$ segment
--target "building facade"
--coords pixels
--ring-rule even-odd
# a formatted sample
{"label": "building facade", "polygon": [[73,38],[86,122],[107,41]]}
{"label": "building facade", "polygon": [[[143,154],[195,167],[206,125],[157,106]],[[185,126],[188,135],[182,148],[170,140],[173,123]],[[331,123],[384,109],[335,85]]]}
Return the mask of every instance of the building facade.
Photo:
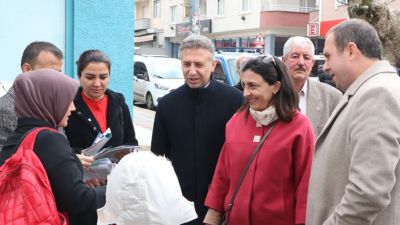
{"label": "building facade", "polygon": [[[307,24],[309,20],[309,12],[315,9],[315,0],[225,0],[200,0],[200,33],[214,41],[217,50],[232,52],[241,52],[254,51],[255,44],[252,44],[260,32],[265,40],[264,51],[270,54],[281,56],[283,52],[283,46],[287,39],[292,36],[306,36],[307,32]],[[164,2],[164,45],[170,57],[176,58],[180,58],[179,46],[183,39],[189,35],[190,19],[190,0],[172,0]]]}
{"label": "building facade", "polygon": [[[316,40],[316,54],[322,54],[323,49],[325,42],[325,37],[330,28],[343,21],[349,19],[347,8],[347,0],[340,0],[342,1],[334,0],[317,0],[317,9],[310,11],[309,17],[309,21],[307,25],[307,34],[311,39]],[[396,11],[400,11],[400,5],[398,1],[388,1],[388,8]]]}
{"label": "building facade", "polygon": [[135,0],[135,39],[134,41],[135,47],[146,47],[161,48],[165,47],[164,44],[164,33],[165,13],[163,10],[163,5],[165,5],[166,0]]}

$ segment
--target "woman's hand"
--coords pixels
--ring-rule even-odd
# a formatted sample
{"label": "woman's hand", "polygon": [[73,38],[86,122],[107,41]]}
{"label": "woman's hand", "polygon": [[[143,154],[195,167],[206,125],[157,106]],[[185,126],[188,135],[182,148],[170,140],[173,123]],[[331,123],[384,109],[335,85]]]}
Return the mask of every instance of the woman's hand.
{"label": "woman's hand", "polygon": [[115,156],[118,160],[120,160],[126,155],[130,154],[132,152],[129,150],[123,150],[120,152],[115,153],[114,157]]}
{"label": "woman's hand", "polygon": [[98,179],[100,180],[98,181],[93,178],[91,179],[86,181],[88,187],[92,188],[101,186],[106,185],[106,184],[105,180],[101,178],[102,179]]}
{"label": "woman's hand", "polygon": [[86,168],[90,167],[94,160],[92,157],[89,157],[85,155],[82,153],[79,155],[78,153],[77,155],[79,158],[82,164],[83,168],[84,169],[88,169]]}

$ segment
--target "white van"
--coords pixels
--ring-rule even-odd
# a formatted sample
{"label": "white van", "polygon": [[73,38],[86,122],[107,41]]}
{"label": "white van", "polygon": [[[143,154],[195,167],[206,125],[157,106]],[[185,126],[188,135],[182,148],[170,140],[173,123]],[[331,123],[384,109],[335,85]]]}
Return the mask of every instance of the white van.
{"label": "white van", "polygon": [[184,79],[180,60],[161,56],[144,56],[134,55],[134,102],[141,102],[146,103],[148,109],[153,110],[157,107],[159,100],[164,96],[184,84]]}

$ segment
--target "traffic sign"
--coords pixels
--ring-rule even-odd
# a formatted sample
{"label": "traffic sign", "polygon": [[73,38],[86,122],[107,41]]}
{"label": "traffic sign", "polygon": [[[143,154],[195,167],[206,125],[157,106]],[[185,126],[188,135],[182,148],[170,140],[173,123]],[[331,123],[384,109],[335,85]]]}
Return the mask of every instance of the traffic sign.
{"label": "traffic sign", "polygon": [[265,41],[261,33],[259,33],[259,34],[253,43],[254,44],[266,45]]}
{"label": "traffic sign", "polygon": [[255,47],[256,52],[257,52],[261,53],[259,54],[264,53],[264,45],[261,44],[257,44]]}

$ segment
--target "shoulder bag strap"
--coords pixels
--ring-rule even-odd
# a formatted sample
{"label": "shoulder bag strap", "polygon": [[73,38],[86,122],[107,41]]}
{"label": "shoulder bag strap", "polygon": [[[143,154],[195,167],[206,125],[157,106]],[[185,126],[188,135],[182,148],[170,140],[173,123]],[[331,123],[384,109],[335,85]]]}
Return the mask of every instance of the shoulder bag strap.
{"label": "shoulder bag strap", "polygon": [[[255,156],[259,150],[263,143],[270,133],[279,120],[279,119],[275,121],[265,135],[256,148],[251,157],[241,177],[233,195],[229,205],[228,206],[224,216],[223,216],[221,220],[225,220],[226,213],[231,210],[234,200],[238,191],[245,176]],[[229,217],[228,215],[228,219],[229,221]]]}
{"label": "shoulder bag strap", "polygon": [[[14,163],[15,163],[22,158],[21,157],[24,155],[23,151],[28,150],[33,150],[34,145],[36,137],[39,132],[43,130],[51,130],[57,132],[59,132],[56,130],[51,128],[45,127],[36,127],[31,129],[26,133],[23,136],[15,147],[13,154],[11,158],[9,158],[9,163],[13,164]],[[19,151],[18,151],[22,145],[26,147],[23,150]]]}

